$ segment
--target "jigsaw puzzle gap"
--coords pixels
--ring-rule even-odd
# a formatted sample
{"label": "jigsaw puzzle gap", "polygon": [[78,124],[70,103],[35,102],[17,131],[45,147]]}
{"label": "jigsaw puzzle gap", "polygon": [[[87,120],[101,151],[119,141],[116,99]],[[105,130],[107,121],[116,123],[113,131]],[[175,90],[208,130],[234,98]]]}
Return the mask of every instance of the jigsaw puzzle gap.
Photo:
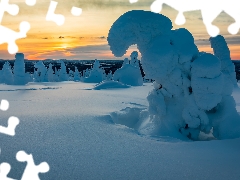
{"label": "jigsaw puzzle gap", "polygon": [[59,14],[55,14],[55,12],[58,2],[54,1],[51,1],[50,4],[47,14],[46,19],[46,21],[51,21],[55,22],[58,26],[60,26],[64,24],[65,18],[63,15]]}
{"label": "jigsaw puzzle gap", "polygon": [[177,17],[175,22],[177,25],[181,25],[185,23],[184,19],[185,19],[184,15],[183,14],[184,12],[200,10],[202,15],[204,24],[206,27],[208,34],[213,37],[217,36],[220,32],[220,29],[216,26],[212,24],[214,20],[218,17],[221,12],[224,11],[232,17],[235,21],[236,22],[229,26],[228,31],[231,34],[237,34],[239,30],[240,26],[240,13],[239,9],[240,5],[240,1],[232,0],[227,1],[225,0],[214,1],[202,0],[180,0],[182,1],[176,0],[155,0],[150,7],[152,12],[158,13],[162,11],[162,7],[164,3],[165,4],[179,11],[179,15]]}
{"label": "jigsaw puzzle gap", "polygon": [[39,173],[45,173],[49,171],[50,169],[50,168],[47,162],[43,162],[38,165],[35,165],[32,154],[28,154],[24,151],[19,151],[16,155],[16,159],[20,162],[27,162],[27,165],[22,176],[21,180],[40,180],[39,175]]}
{"label": "jigsaw puzzle gap", "polygon": [[25,3],[29,6],[34,6],[36,4],[36,0],[25,0]]}
{"label": "jigsaw puzzle gap", "polygon": [[11,168],[10,164],[4,162],[0,164],[0,180],[16,180],[8,177],[7,176],[9,173],[11,169]]}
{"label": "jigsaw puzzle gap", "polygon": [[[27,22],[24,21],[20,23],[19,27],[20,31],[18,32],[16,32],[4,26],[0,25],[0,33],[1,31],[0,38],[0,44],[8,43],[8,51],[10,54],[14,54],[18,52],[18,46],[17,46],[15,41],[18,39],[24,38],[26,37],[26,33],[28,32],[30,28],[30,24]],[[2,21],[2,19],[5,12],[8,12],[9,14],[14,16],[18,14],[19,12],[19,7],[15,4],[9,4],[9,0],[2,0],[0,3],[0,24]]]}
{"label": "jigsaw puzzle gap", "polygon": [[0,3],[0,24],[2,21],[2,19],[5,12],[8,12],[9,14],[14,16],[18,14],[19,12],[19,7],[17,5],[13,4],[9,4],[9,0],[2,0]]}
{"label": "jigsaw puzzle gap", "polygon": [[75,16],[80,16],[82,13],[82,9],[77,7],[72,7],[71,12],[72,15]]}
{"label": "jigsaw puzzle gap", "polygon": [[6,127],[0,126],[0,133],[5,134],[10,136],[14,136],[15,134],[15,130],[20,121],[19,120],[17,117],[11,116],[8,120],[8,127]]}
{"label": "jigsaw puzzle gap", "polygon": [[138,0],[129,0],[130,3],[134,3],[138,2]]}

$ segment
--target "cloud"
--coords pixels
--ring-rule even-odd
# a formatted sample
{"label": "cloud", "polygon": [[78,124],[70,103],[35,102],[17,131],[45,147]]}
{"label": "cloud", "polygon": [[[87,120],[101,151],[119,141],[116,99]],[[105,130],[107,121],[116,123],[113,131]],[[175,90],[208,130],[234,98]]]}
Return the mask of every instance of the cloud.
{"label": "cloud", "polygon": [[[58,7],[56,7],[61,9],[61,10],[65,9],[69,10],[74,6],[78,7],[83,9],[83,11],[91,9],[93,10],[100,9],[98,10],[109,9],[107,10],[112,9],[130,7],[145,7],[150,9],[150,7],[151,3],[155,0],[140,0],[136,3],[132,4],[128,1],[130,0],[66,0],[57,0],[58,4]],[[48,7],[50,3],[50,0],[42,0],[38,2],[37,2],[36,6],[40,7],[44,7],[45,8],[41,10],[43,11],[46,11],[45,7]],[[23,0],[12,0],[14,3],[21,4],[23,5],[25,1]],[[40,8],[36,8],[39,10],[40,10]]]}
{"label": "cloud", "polygon": [[55,50],[51,50],[42,52],[30,53],[32,54],[26,57],[29,59],[36,59],[40,60],[47,59],[59,59],[78,60],[92,60],[96,59],[105,60],[122,60],[126,57],[130,58],[130,53],[133,51],[137,50],[136,46],[131,46],[127,52],[125,56],[119,58],[113,57],[115,56],[111,53],[109,45],[105,44],[101,45],[94,45],[82,46],[71,48],[65,48]]}
{"label": "cloud", "polygon": [[[229,36],[225,35],[224,37],[229,47],[230,46],[235,45],[239,45],[240,39],[240,34],[239,36],[227,35]],[[210,48],[210,44],[209,39],[197,39],[199,40],[195,40],[196,45],[199,46],[209,46]]]}

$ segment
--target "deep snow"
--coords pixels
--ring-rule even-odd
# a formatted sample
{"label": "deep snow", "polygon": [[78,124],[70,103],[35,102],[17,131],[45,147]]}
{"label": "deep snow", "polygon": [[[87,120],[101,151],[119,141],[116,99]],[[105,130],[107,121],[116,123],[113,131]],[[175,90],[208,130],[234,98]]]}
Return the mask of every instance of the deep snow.
{"label": "deep snow", "polygon": [[[175,180],[197,179],[240,180],[240,139],[203,141],[183,141],[168,137],[152,137],[140,134],[136,131],[126,126],[114,123],[112,118],[114,114],[129,110],[138,111],[147,108],[148,104],[146,97],[152,88],[152,84],[146,84],[138,87],[92,90],[96,84],[92,84],[69,82],[63,82],[59,83],[31,83],[25,86],[20,86],[0,85],[0,99],[6,99],[10,102],[10,106],[9,110],[5,112],[1,111],[1,115],[0,124],[6,126],[7,120],[10,116],[16,116],[20,119],[20,123],[16,130],[16,135],[12,138],[0,133],[0,145],[1,151],[0,158],[0,162],[7,162],[11,164],[12,168],[9,177],[19,180],[25,167],[25,163],[19,163],[15,157],[18,151],[23,150],[28,153],[32,153],[36,163],[47,161],[50,166],[50,171],[45,174],[40,174],[40,178],[44,180],[66,180],[111,179],[152,180],[177,179]],[[233,95],[237,105],[238,112],[240,112],[240,89],[235,89]],[[135,118],[134,113],[132,113],[132,118]]]}

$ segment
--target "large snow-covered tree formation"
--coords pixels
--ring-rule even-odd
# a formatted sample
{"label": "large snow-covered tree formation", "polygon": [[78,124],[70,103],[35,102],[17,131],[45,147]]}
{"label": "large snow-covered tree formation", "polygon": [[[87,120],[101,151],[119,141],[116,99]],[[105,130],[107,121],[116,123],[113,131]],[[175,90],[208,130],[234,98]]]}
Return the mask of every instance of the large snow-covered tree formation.
{"label": "large snow-covered tree formation", "polygon": [[154,80],[154,88],[147,97],[149,104],[147,120],[140,127],[139,131],[155,134],[180,138],[184,135],[191,139],[198,140],[200,132],[208,134],[212,133],[214,137],[220,139],[240,137],[240,118],[235,108],[235,103],[232,95],[233,87],[236,83],[234,76],[234,69],[230,57],[226,42],[222,36],[215,37],[210,39],[212,47],[214,50],[214,55],[208,53],[200,52],[194,43],[194,39],[192,35],[188,30],[183,28],[172,30],[172,24],[171,20],[163,15],[141,10],[134,10],[126,13],[121,16],[115,21],[110,30],[108,36],[108,43],[113,54],[118,57],[123,56],[131,45],[136,44],[142,56],[142,64],[145,74],[149,77]]}

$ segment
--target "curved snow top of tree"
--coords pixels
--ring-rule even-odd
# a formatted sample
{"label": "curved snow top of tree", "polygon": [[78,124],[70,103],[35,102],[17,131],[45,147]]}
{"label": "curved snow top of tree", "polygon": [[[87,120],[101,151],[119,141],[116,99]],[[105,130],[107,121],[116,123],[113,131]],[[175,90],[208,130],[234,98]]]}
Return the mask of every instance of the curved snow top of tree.
{"label": "curved snow top of tree", "polygon": [[[160,135],[174,136],[179,132],[192,139],[198,139],[200,131],[208,134],[212,128],[215,137],[222,139],[232,137],[240,137],[240,118],[235,109],[234,101],[231,96],[232,91],[230,79],[234,77],[229,54],[229,50],[224,39],[220,36],[215,39],[211,39],[214,52],[216,56],[206,53],[199,53],[197,46],[194,43],[194,39],[192,35],[187,29],[181,28],[176,30],[172,30],[172,23],[168,18],[162,15],[151,12],[137,10],[128,12],[124,14],[114,23],[109,32],[108,40],[112,53],[116,56],[121,56],[125,54],[130,45],[137,44],[139,50],[142,56],[141,62],[145,75],[156,82],[155,88],[149,93],[148,98],[149,106],[148,110],[151,123],[157,121],[161,122],[154,125],[146,123],[146,129],[152,129],[156,128]],[[227,126],[232,127],[232,123],[236,124],[236,129],[235,133],[229,133],[232,128],[225,128]],[[127,77],[134,76],[129,74]],[[126,75],[126,72],[120,73]]]}
{"label": "curved snow top of tree", "polygon": [[232,64],[230,55],[230,51],[224,37],[220,35],[219,35],[215,37],[211,37],[209,40],[211,44],[212,49],[213,47],[214,55],[216,56],[221,60],[222,66],[222,70],[225,71],[231,71],[232,69],[233,64]]}
{"label": "curved snow top of tree", "polygon": [[194,42],[194,38],[188,30],[183,28],[176,30],[172,30],[172,24],[171,20],[167,17],[163,15],[154,13],[149,11],[138,10],[134,10],[126,13],[119,17],[114,23],[109,31],[108,40],[109,45],[112,52],[115,56],[121,56],[125,54],[130,45],[137,44],[139,50],[142,56],[142,65],[144,69],[145,74],[152,79],[162,84],[168,81],[169,76],[176,67],[180,64],[188,63],[188,65],[184,65],[183,70],[189,73],[190,69],[190,61],[194,60],[198,56],[199,52]]}
{"label": "curved snow top of tree", "polygon": [[[110,30],[107,39],[110,46],[111,51],[116,57],[120,57],[124,55],[129,47],[134,44],[137,44],[139,49],[140,50],[142,46],[147,44],[156,37],[162,34],[170,34],[172,27],[172,23],[170,19],[163,15],[150,12],[150,11],[137,10],[133,10],[126,13],[119,17],[117,21],[115,21]],[[143,49],[140,51],[145,51]]]}
{"label": "curved snow top of tree", "polygon": [[99,69],[100,67],[100,63],[96,58],[93,65],[93,69]]}

